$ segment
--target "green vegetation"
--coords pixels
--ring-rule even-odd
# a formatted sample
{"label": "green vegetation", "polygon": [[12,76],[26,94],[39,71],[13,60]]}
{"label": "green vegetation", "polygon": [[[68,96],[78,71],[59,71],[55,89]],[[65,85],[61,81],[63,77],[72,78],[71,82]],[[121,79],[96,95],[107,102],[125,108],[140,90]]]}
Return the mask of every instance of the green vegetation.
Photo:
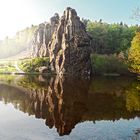
{"label": "green vegetation", "polygon": [[[92,37],[93,38],[92,49],[94,53],[91,56],[92,65],[94,74],[102,74],[100,75],[109,74],[129,74],[129,71],[128,73],[130,63],[131,61],[131,67],[137,71],[138,72],[140,62],[140,49],[138,49],[140,46],[140,42],[138,45],[138,38],[140,39],[140,35],[138,36],[138,32],[136,37],[134,39],[135,33],[139,31],[139,26],[126,26],[128,25],[122,23],[118,24],[111,24],[105,23],[101,20],[98,22],[93,22],[88,20],[87,23],[87,30]],[[133,47],[131,47],[131,42],[134,37],[132,44]],[[129,51],[129,55],[128,57],[128,53]],[[126,60],[129,59],[129,61]]]}
{"label": "green vegetation", "polygon": [[25,72],[30,73],[34,73],[39,72],[39,69],[37,68],[44,66],[48,67],[49,63],[49,58],[47,57],[43,57],[45,58],[37,58],[29,59],[21,60],[19,63],[19,67]]}
{"label": "green vegetation", "polygon": [[127,51],[130,47],[131,46],[131,42],[136,33],[139,29],[140,28],[136,25],[137,26],[129,26],[121,22],[120,24],[113,24],[103,23],[101,19],[99,22],[95,22],[89,21],[87,23],[87,29],[88,33],[92,36],[94,42],[93,45],[93,49],[95,53],[102,54],[111,54],[118,53],[122,52],[127,53]]}
{"label": "green vegetation", "polygon": [[15,69],[14,65],[12,61],[0,61],[0,73],[8,73],[17,72],[16,67]]}
{"label": "green vegetation", "polygon": [[92,54],[91,57],[92,65],[93,73],[97,75],[108,75],[106,74],[110,75],[109,74],[115,75],[120,74],[122,75],[129,74],[128,67],[124,59],[123,54],[117,55],[111,55],[113,54],[108,55],[94,54]]}
{"label": "green vegetation", "polygon": [[128,61],[130,64],[130,70],[135,73],[140,73],[140,32],[138,32],[134,38],[132,42],[132,45],[129,51],[128,60]]}

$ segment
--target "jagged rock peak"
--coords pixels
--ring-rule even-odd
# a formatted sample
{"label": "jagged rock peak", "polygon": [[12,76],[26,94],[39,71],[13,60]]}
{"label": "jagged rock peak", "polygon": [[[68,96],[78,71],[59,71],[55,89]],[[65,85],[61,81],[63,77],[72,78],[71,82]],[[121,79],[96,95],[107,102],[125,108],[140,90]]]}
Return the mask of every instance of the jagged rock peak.
{"label": "jagged rock peak", "polygon": [[48,55],[48,47],[49,41],[50,41],[53,34],[56,29],[59,22],[59,16],[56,12],[53,17],[50,18],[50,22],[46,22],[39,24],[38,28],[37,29],[34,34],[32,42],[32,49],[31,53],[32,52],[31,56],[34,57],[43,57]]}
{"label": "jagged rock peak", "polygon": [[61,75],[65,74],[74,75],[89,75],[91,70],[90,59],[90,53],[89,49],[91,40],[90,39],[89,35],[87,33],[84,25],[80,20],[80,19],[77,15],[76,11],[73,9],[69,7],[64,11],[64,13],[60,20],[56,30],[55,31],[49,44],[49,53],[51,70],[56,72],[56,73]]}
{"label": "jagged rock peak", "polygon": [[64,14],[66,17],[70,15],[70,14],[73,15],[77,16],[77,14],[76,10],[71,8],[72,7],[67,7],[65,11],[64,10]]}
{"label": "jagged rock peak", "polygon": [[55,25],[58,24],[59,20],[59,14],[57,13],[55,13],[53,17],[50,18],[50,21],[51,25]]}

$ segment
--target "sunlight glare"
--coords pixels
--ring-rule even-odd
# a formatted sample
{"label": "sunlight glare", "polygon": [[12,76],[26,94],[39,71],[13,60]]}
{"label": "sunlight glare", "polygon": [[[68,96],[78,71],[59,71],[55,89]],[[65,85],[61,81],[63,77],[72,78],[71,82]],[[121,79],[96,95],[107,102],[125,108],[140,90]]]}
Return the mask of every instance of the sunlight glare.
{"label": "sunlight glare", "polygon": [[0,39],[2,39],[6,37],[8,34],[8,36],[12,36],[19,30],[24,29],[27,25],[28,27],[30,22],[31,23],[33,16],[34,18],[35,13],[31,7],[30,4],[30,0],[0,0]]}

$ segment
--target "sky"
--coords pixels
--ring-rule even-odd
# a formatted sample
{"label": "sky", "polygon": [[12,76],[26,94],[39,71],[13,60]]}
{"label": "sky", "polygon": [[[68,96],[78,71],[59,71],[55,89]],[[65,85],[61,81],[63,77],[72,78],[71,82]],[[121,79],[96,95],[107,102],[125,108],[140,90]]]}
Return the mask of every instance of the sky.
{"label": "sky", "polygon": [[140,20],[139,22],[131,18],[134,9],[139,6],[140,8],[140,0],[0,0],[0,39],[4,39],[7,36],[12,36],[17,33],[16,32],[21,30],[27,27],[30,27],[32,24],[37,25],[42,22],[49,21],[50,17],[54,15],[57,11],[61,16],[63,12],[66,8],[67,7],[71,7],[75,9],[80,17],[82,18],[93,20],[97,20],[101,19],[105,22],[111,23],[118,22],[120,23],[122,21],[130,25],[133,24],[140,24]]}

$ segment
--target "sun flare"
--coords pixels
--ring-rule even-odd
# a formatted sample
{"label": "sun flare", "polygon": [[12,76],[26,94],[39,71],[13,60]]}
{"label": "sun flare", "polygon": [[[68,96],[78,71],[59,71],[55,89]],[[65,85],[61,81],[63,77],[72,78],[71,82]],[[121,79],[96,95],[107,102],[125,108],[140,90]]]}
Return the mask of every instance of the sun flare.
{"label": "sun flare", "polygon": [[27,27],[33,21],[32,18],[34,17],[35,13],[31,7],[30,6],[30,1],[24,0],[0,0],[0,39],[2,39],[6,37],[7,36],[13,36],[17,31],[22,29],[25,28],[25,24]]}

